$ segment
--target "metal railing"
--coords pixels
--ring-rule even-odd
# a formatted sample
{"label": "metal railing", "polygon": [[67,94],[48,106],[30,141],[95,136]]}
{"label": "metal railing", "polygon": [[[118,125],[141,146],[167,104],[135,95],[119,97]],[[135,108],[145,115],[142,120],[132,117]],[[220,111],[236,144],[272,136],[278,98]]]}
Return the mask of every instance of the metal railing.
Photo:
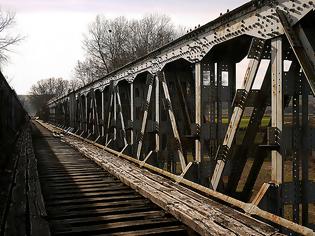
{"label": "metal railing", "polygon": [[21,129],[28,119],[28,115],[20,101],[16,93],[10,86],[1,72],[0,73],[0,167],[1,169],[4,165],[8,156],[12,153],[15,142],[21,130]]}

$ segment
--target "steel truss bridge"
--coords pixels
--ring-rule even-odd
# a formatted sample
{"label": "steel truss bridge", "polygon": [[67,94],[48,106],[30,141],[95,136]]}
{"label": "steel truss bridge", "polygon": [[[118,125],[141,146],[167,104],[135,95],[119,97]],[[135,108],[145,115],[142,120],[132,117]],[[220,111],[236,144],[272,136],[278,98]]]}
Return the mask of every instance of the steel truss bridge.
{"label": "steel truss bridge", "polygon": [[[281,233],[294,235],[299,234],[314,235],[315,223],[315,161],[314,157],[315,141],[315,119],[314,112],[315,98],[315,2],[306,0],[262,0],[250,2],[202,26],[137,60],[132,62],[94,82],[49,102],[50,124],[44,125],[99,148],[100,154],[104,151],[164,177],[173,181],[179,186],[185,186],[222,204],[250,215],[279,229]],[[245,65],[246,69],[244,75],[240,72]],[[141,184],[137,188],[141,193]]]}

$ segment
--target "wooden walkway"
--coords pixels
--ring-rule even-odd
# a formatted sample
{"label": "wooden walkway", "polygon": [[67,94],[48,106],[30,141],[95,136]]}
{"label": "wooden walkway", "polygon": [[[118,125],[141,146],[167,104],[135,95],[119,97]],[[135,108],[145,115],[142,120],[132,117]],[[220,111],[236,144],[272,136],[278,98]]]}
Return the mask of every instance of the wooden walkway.
{"label": "wooden walkway", "polygon": [[[221,204],[197,193],[166,178],[160,176],[145,169],[140,168],[129,162],[105,151],[104,150],[70,135],[66,135],[61,139],[72,146],[85,156],[97,163],[107,172],[111,174],[125,184],[129,186],[151,201],[171,214],[195,231],[202,235],[280,235],[275,228],[238,211],[230,207]],[[44,123],[44,126],[54,133],[58,130],[52,126]]]}
{"label": "wooden walkway", "polygon": [[[135,191],[104,170],[92,161],[84,157],[76,150],[52,135],[48,130],[37,124],[33,134],[35,154],[38,161],[39,175],[45,201],[49,223],[52,235],[188,235],[191,230],[165,211],[140,195]],[[191,231],[189,235],[197,235]]]}

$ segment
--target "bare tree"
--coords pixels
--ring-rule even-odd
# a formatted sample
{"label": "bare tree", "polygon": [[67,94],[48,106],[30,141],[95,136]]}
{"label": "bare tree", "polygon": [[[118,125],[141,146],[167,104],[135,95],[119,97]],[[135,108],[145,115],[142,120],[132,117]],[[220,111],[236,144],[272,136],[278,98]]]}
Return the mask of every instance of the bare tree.
{"label": "bare tree", "polygon": [[102,77],[108,73],[116,69],[121,67],[129,62],[147,54],[148,53],[162,46],[172,40],[179,36],[179,32],[173,24],[168,16],[153,14],[152,15],[148,15],[139,20],[128,20],[124,17],[118,17],[111,20],[99,15],[96,18],[94,22],[90,24],[88,33],[83,42],[83,46],[86,52],[86,57],[84,61],[79,61],[75,67],[75,77],[79,79],[84,85]]}
{"label": "bare tree", "polygon": [[130,30],[129,23],[127,19],[123,17],[119,17],[112,20],[109,20],[102,16],[98,15],[93,23],[90,24],[88,33],[85,37],[83,44],[85,50],[87,54],[87,57],[85,61],[81,62],[77,65],[85,70],[83,72],[87,72],[85,67],[90,67],[90,74],[99,78],[103,76],[116,68],[121,66],[125,64],[129,60],[128,43],[128,37],[130,34]]}
{"label": "bare tree", "polygon": [[13,51],[12,50],[12,46],[15,45],[20,42],[23,38],[23,37],[17,34],[13,35],[10,31],[15,24],[15,14],[11,12],[5,12],[0,9],[0,65],[8,61],[8,53]]}
{"label": "bare tree", "polygon": [[53,77],[51,78],[39,80],[36,84],[32,85],[30,92],[31,95],[45,95],[60,96],[64,94],[68,91],[68,87],[69,81],[65,80],[61,78],[55,78]]}
{"label": "bare tree", "polygon": [[49,79],[44,79],[39,81],[31,87],[30,92],[30,101],[32,105],[36,110],[37,115],[44,119],[47,119],[48,113],[48,109],[47,104],[50,99],[56,96],[60,96],[68,92],[69,90],[69,81],[65,80],[61,78],[47,78]]}
{"label": "bare tree", "polygon": [[79,82],[80,86],[83,86],[105,75],[106,73],[104,69],[97,59],[93,58],[87,58],[83,61],[78,61],[74,69],[74,76]]}
{"label": "bare tree", "polygon": [[105,47],[104,43],[107,33],[108,21],[104,18],[100,16],[97,16],[94,22],[89,25],[89,30],[88,35],[85,35],[85,38],[83,42],[85,50],[88,52],[88,57],[92,59],[98,66],[103,67],[104,73],[108,73],[109,69],[107,63],[108,61],[107,56],[104,51],[105,51]]}
{"label": "bare tree", "polygon": [[131,55],[133,55],[133,59],[143,56],[173,40],[177,35],[175,28],[171,21],[170,17],[163,15],[152,14],[146,16],[140,20],[135,20],[131,21],[130,26],[130,30],[131,34],[129,47],[132,51]]}
{"label": "bare tree", "polygon": [[83,84],[77,79],[71,79],[70,81],[69,79],[68,88],[68,89],[72,91],[76,90],[82,86]]}

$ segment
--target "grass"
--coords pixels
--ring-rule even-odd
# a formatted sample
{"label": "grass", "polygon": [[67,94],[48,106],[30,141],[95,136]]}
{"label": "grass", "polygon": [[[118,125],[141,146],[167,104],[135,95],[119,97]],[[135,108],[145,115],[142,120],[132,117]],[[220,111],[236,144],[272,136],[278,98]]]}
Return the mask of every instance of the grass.
{"label": "grass", "polygon": [[[239,128],[245,129],[248,125],[250,120],[250,117],[246,117],[242,118],[240,123]],[[263,116],[261,123],[261,127],[266,127],[268,126],[270,121],[270,117],[269,116],[265,116],[264,118]],[[222,124],[228,124],[228,118],[222,118]]]}

